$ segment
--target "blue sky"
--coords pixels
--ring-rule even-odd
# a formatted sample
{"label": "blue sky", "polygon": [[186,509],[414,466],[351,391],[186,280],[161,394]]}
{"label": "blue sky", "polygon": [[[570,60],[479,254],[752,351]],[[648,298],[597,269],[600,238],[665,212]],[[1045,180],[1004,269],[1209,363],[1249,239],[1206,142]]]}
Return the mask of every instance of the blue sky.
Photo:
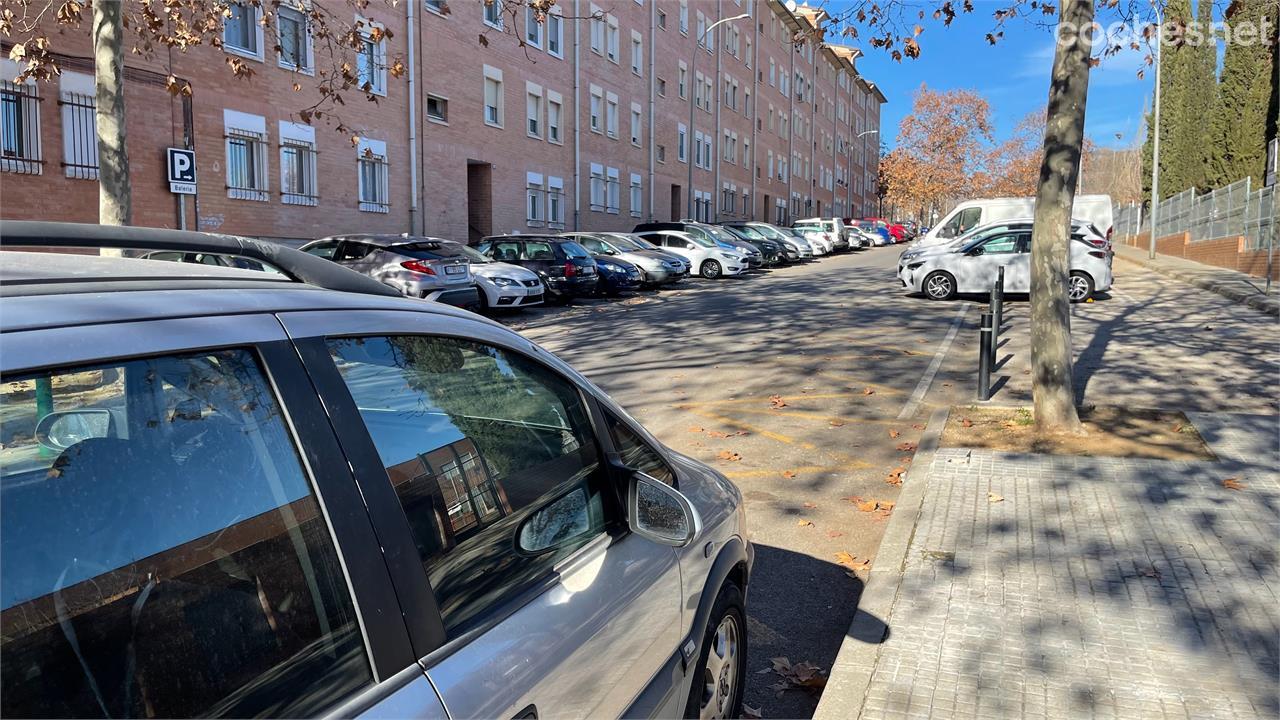
{"label": "blue sky", "polygon": [[[1025,114],[1045,106],[1054,46],[1052,32],[1015,19],[1004,27],[1005,36],[994,46],[987,44],[984,35],[995,27],[988,11],[998,4],[978,1],[974,14],[958,15],[949,28],[931,19],[921,23],[925,30],[918,39],[923,50],[919,59],[896,62],[885,52],[871,47],[865,41],[843,41],[863,49],[865,55],[857,60],[858,72],[878,84],[888,101],[882,108],[882,126],[885,142],[892,148],[900,119],[910,112],[912,95],[922,82],[934,90],[973,89],[989,101],[998,140],[1004,138]],[[1142,141],[1144,104],[1150,102],[1152,72],[1140,81],[1136,72],[1145,62],[1145,52],[1129,51],[1105,59],[1091,71],[1085,133],[1101,147],[1130,147]],[[829,11],[837,13],[843,3],[837,0],[826,5]]]}

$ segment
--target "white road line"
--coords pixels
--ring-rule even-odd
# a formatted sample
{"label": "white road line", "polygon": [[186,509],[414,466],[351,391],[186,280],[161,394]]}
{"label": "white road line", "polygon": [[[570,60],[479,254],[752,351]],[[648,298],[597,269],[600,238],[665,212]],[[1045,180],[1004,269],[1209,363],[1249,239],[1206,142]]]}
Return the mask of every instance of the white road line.
{"label": "white road line", "polygon": [[964,302],[952,322],[949,331],[940,345],[930,365],[918,383],[914,391],[898,416],[899,419],[906,419],[913,415],[926,394],[960,328],[970,303]]}

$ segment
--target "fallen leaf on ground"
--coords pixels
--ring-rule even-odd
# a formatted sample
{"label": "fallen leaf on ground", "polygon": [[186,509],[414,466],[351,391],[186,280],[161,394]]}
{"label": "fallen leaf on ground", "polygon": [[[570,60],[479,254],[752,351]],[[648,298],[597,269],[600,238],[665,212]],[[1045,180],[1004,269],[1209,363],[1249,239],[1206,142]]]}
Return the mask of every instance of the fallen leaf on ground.
{"label": "fallen leaf on ground", "polygon": [[841,499],[851,503],[856,504],[863,502],[863,498],[860,496],[846,496],[841,498]]}
{"label": "fallen leaf on ground", "polygon": [[947,387],[951,387],[952,385],[952,383],[948,382],[944,382],[943,381],[942,386]]}
{"label": "fallen leaf on ground", "polygon": [[782,477],[785,479],[790,479],[796,477],[797,473],[791,470],[787,470],[782,472]]}
{"label": "fallen leaf on ground", "polygon": [[922,424],[917,424],[919,423],[911,425],[913,429],[915,429],[919,430],[923,430],[925,426]]}
{"label": "fallen leaf on ground", "polygon": [[1177,433],[1183,432],[1184,425],[1180,423],[1176,423],[1172,428],[1172,432]]}
{"label": "fallen leaf on ground", "polygon": [[806,519],[799,519],[796,526],[803,527],[813,527],[814,524],[810,521]]}
{"label": "fallen leaf on ground", "polygon": [[840,427],[845,425],[844,421],[838,420],[830,420],[829,425],[833,427]]}
{"label": "fallen leaf on ground", "polygon": [[741,455],[735,452],[724,450],[718,453],[717,457],[722,460],[731,461],[738,461],[741,459]]}
{"label": "fallen leaf on ground", "polygon": [[822,670],[814,664],[804,661],[792,664],[786,657],[773,658],[773,671],[780,677],[780,681],[771,686],[779,698],[786,690],[795,689],[819,690],[826,686],[827,679]]}
{"label": "fallen leaf on ground", "polygon": [[867,512],[871,512],[876,510],[878,506],[877,500],[868,500],[857,504],[857,506],[860,511]]}
{"label": "fallen leaf on ground", "polygon": [[973,427],[973,422],[967,418],[963,418],[961,422],[963,427],[968,428]]}
{"label": "fallen leaf on ground", "polygon": [[870,387],[866,387],[863,391],[864,396],[865,395],[870,395],[874,394],[875,391],[871,388]]}
{"label": "fallen leaf on ground", "polygon": [[907,452],[914,451],[917,447],[916,443],[912,442],[905,442],[896,446],[896,449],[900,451]]}
{"label": "fallen leaf on ground", "polygon": [[842,536],[843,534],[841,531],[831,530],[826,533],[829,538],[834,538]]}
{"label": "fallen leaf on ground", "polygon": [[1245,489],[1247,486],[1234,477],[1223,479],[1222,484],[1224,488],[1237,491]]}
{"label": "fallen leaf on ground", "polygon": [[902,456],[899,460],[903,463],[908,463],[912,462],[913,458],[912,456]]}
{"label": "fallen leaf on ground", "polygon": [[856,563],[856,557],[846,551],[840,551],[834,554],[837,564],[852,566]]}
{"label": "fallen leaf on ground", "polygon": [[1139,574],[1144,577],[1159,579],[1163,576],[1158,569],[1152,567],[1150,568],[1144,568],[1139,570]]}
{"label": "fallen leaf on ground", "polygon": [[900,466],[895,468],[890,472],[886,481],[888,484],[895,485],[900,485],[902,482],[902,476],[906,471],[906,467]]}
{"label": "fallen leaf on ground", "polygon": [[770,406],[775,409],[782,408],[787,406],[787,404],[781,396],[777,395],[774,395],[769,398],[770,402]]}
{"label": "fallen leaf on ground", "polygon": [[760,720],[762,717],[760,709],[752,707],[744,702],[742,706],[742,717],[752,720]]}
{"label": "fallen leaf on ground", "polygon": [[811,502],[804,502],[803,507],[812,509],[818,507],[815,503]]}
{"label": "fallen leaf on ground", "polygon": [[859,510],[863,512],[883,511],[885,515],[892,511],[895,504],[894,501],[872,499],[864,501],[860,499],[856,504]]}
{"label": "fallen leaf on ground", "polygon": [[890,438],[895,438],[899,437],[900,433],[897,429],[891,429],[887,432]]}
{"label": "fallen leaf on ground", "polygon": [[707,431],[707,435],[711,437],[721,439],[728,438],[730,435],[726,433],[712,430],[713,431]]}
{"label": "fallen leaf on ground", "polygon": [[737,430],[729,434],[732,436],[745,436],[751,434],[745,430]]}
{"label": "fallen leaf on ground", "polygon": [[1005,499],[1003,497],[993,492],[988,492],[988,499],[989,503],[998,503],[1003,501]]}
{"label": "fallen leaf on ground", "polygon": [[688,432],[693,433],[700,433],[704,432],[704,428],[697,426],[689,426],[687,429]]}

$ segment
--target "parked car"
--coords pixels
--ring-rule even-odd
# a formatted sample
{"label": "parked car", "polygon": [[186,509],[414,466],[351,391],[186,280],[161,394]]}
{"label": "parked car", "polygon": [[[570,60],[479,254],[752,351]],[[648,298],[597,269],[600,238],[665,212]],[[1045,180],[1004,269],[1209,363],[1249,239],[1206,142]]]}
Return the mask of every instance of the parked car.
{"label": "parked car", "polygon": [[627,261],[617,257],[606,255],[594,255],[596,264],[598,280],[596,293],[600,295],[616,296],[627,290],[639,287],[643,281],[643,274],[637,266]]}
{"label": "parked car", "polygon": [[687,273],[687,263],[678,256],[647,248],[625,233],[598,232],[594,233],[580,232],[582,233],[565,233],[564,236],[577,242],[598,258],[614,257],[630,263],[639,268],[642,273],[642,282],[652,287],[656,287],[677,281]]}
{"label": "parked car", "polygon": [[[999,267],[1005,267],[1005,291],[1009,293],[1027,293],[1030,289],[1030,228],[1019,228],[984,234],[956,248],[943,252],[927,252],[900,264],[898,275],[904,287],[934,300],[952,299],[958,293],[988,293],[995,282]],[[1070,274],[1068,284],[1068,296],[1071,302],[1082,302],[1093,296],[1094,292],[1108,290],[1112,283],[1110,260],[1107,251],[1094,248],[1082,242],[1069,242]]]}
{"label": "parked car", "polygon": [[883,223],[895,243],[903,243],[907,241],[906,230],[904,226],[896,222],[891,222],[882,218],[872,217],[867,219],[879,223]]}
{"label": "parked car", "polygon": [[474,246],[478,251],[495,260],[519,265],[536,273],[542,281],[550,298],[558,302],[567,302],[578,296],[590,295],[596,291],[598,286],[598,273],[595,260],[587,250],[577,243],[557,235],[503,235],[485,237]]}
{"label": "parked car", "polygon": [[[1006,197],[970,200],[960,203],[916,242],[922,245],[943,244],[982,224],[1015,218],[1030,217],[1034,215],[1035,201],[1033,197]],[[1092,223],[1106,239],[1110,240],[1113,230],[1113,207],[1109,194],[1075,195],[1071,214],[1072,218]]]}
{"label": "parked car", "polygon": [[[608,396],[550,353],[497,323],[435,303],[408,299],[374,280],[293,250],[254,240],[159,229],[0,221],[0,243],[15,246],[138,247],[241,254],[277,266],[285,275],[192,264],[175,268],[131,258],[13,252],[0,264],[4,439],[0,452],[0,588],[0,709],[6,717],[133,716],[314,716],[529,717],[534,707],[541,717],[738,717],[749,638],[745,607],[754,556],[740,492],[715,470],[664,447]],[[103,286],[112,285],[114,302],[101,302]]]}
{"label": "parked car", "polygon": [[765,237],[757,233],[748,233],[743,231],[741,227],[733,227],[726,224],[721,224],[716,227],[721,232],[731,236],[737,241],[759,250],[762,254],[765,266],[773,266],[797,259],[799,257],[788,257],[788,251],[782,243]]}
{"label": "parked car", "polygon": [[[984,224],[972,229],[960,237],[944,244],[924,245],[918,243],[907,248],[899,257],[899,267],[908,264],[925,255],[950,252],[978,238],[1014,230],[1032,231],[1034,221],[1032,217],[996,221]],[[1077,220],[1072,220],[1072,239],[1097,249],[1110,250],[1109,244],[1097,231],[1091,223]]]}
{"label": "parked car", "polygon": [[387,234],[352,234],[325,238],[302,245],[301,251],[333,262],[372,278],[409,296],[465,307],[477,307],[480,301],[471,272],[469,259],[455,244],[438,238]]}
{"label": "parked car", "polygon": [[793,227],[793,232],[802,237],[809,243],[815,257],[830,255],[833,251],[833,243],[825,231],[815,227]]}
{"label": "parked car", "polygon": [[690,261],[695,272],[708,279],[745,274],[749,269],[746,256],[736,250],[729,249],[704,236],[677,230],[658,230],[639,233],[642,238],[664,249],[681,255]]}
{"label": "parked car", "polygon": [[532,271],[518,265],[495,261],[469,246],[458,244],[463,253],[470,259],[472,274],[480,291],[481,309],[494,308],[521,308],[541,304],[545,301],[544,286],[540,277]]}
{"label": "parked car", "polygon": [[142,254],[137,257],[144,259],[239,268],[280,274],[278,270],[268,263],[235,256],[212,253],[167,251],[155,251]]}
{"label": "parked car", "polygon": [[640,234],[661,230],[670,230],[686,232],[696,237],[701,237],[719,245],[725,249],[735,251],[742,256],[749,269],[755,269],[765,264],[765,257],[762,249],[743,241],[719,227],[704,223],[689,221],[673,221],[671,222],[655,222],[638,224],[632,231]]}
{"label": "parked car", "polygon": [[612,235],[624,236],[642,248],[652,250],[661,254],[680,264],[681,268],[682,277],[688,277],[692,272],[692,265],[688,259],[667,249],[661,247],[643,238],[640,234],[632,233],[608,233]]}
{"label": "parked car", "polygon": [[794,249],[801,260],[814,258],[813,247],[799,233],[789,228],[758,221],[743,222],[741,226],[750,228],[769,238],[773,239],[788,245]]}
{"label": "parked car", "polygon": [[732,221],[721,224],[725,229],[742,239],[753,244],[766,243],[774,243],[778,249],[780,262],[799,262],[802,256],[798,245],[789,241],[779,234],[775,237],[768,236],[759,227],[753,227],[752,223],[741,221]]}
{"label": "parked car", "polygon": [[850,244],[844,229],[842,220],[826,218],[811,218],[796,221],[792,227],[805,232],[821,232],[831,246],[831,252],[837,252],[850,249]]}
{"label": "parked car", "polygon": [[874,233],[879,236],[880,240],[876,245],[885,246],[895,244],[887,225],[882,222],[878,222],[864,219],[856,221],[858,228],[868,233]]}

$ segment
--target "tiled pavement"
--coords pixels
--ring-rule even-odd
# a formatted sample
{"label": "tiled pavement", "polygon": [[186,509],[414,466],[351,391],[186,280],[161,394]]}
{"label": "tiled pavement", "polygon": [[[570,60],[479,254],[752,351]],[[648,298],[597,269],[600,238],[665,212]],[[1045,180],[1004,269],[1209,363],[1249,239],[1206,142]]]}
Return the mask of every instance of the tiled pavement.
{"label": "tiled pavement", "polygon": [[[1274,718],[1280,714],[1277,696],[1280,671],[1280,478],[1276,457],[1278,421],[1275,416],[1197,415],[1192,418],[1221,459],[1216,463],[1004,454],[977,450],[939,449],[927,476],[923,510],[906,558],[904,574],[862,708],[862,718],[973,717],[996,718]],[[1221,482],[1231,476],[1245,485],[1243,490],[1226,489]]]}

